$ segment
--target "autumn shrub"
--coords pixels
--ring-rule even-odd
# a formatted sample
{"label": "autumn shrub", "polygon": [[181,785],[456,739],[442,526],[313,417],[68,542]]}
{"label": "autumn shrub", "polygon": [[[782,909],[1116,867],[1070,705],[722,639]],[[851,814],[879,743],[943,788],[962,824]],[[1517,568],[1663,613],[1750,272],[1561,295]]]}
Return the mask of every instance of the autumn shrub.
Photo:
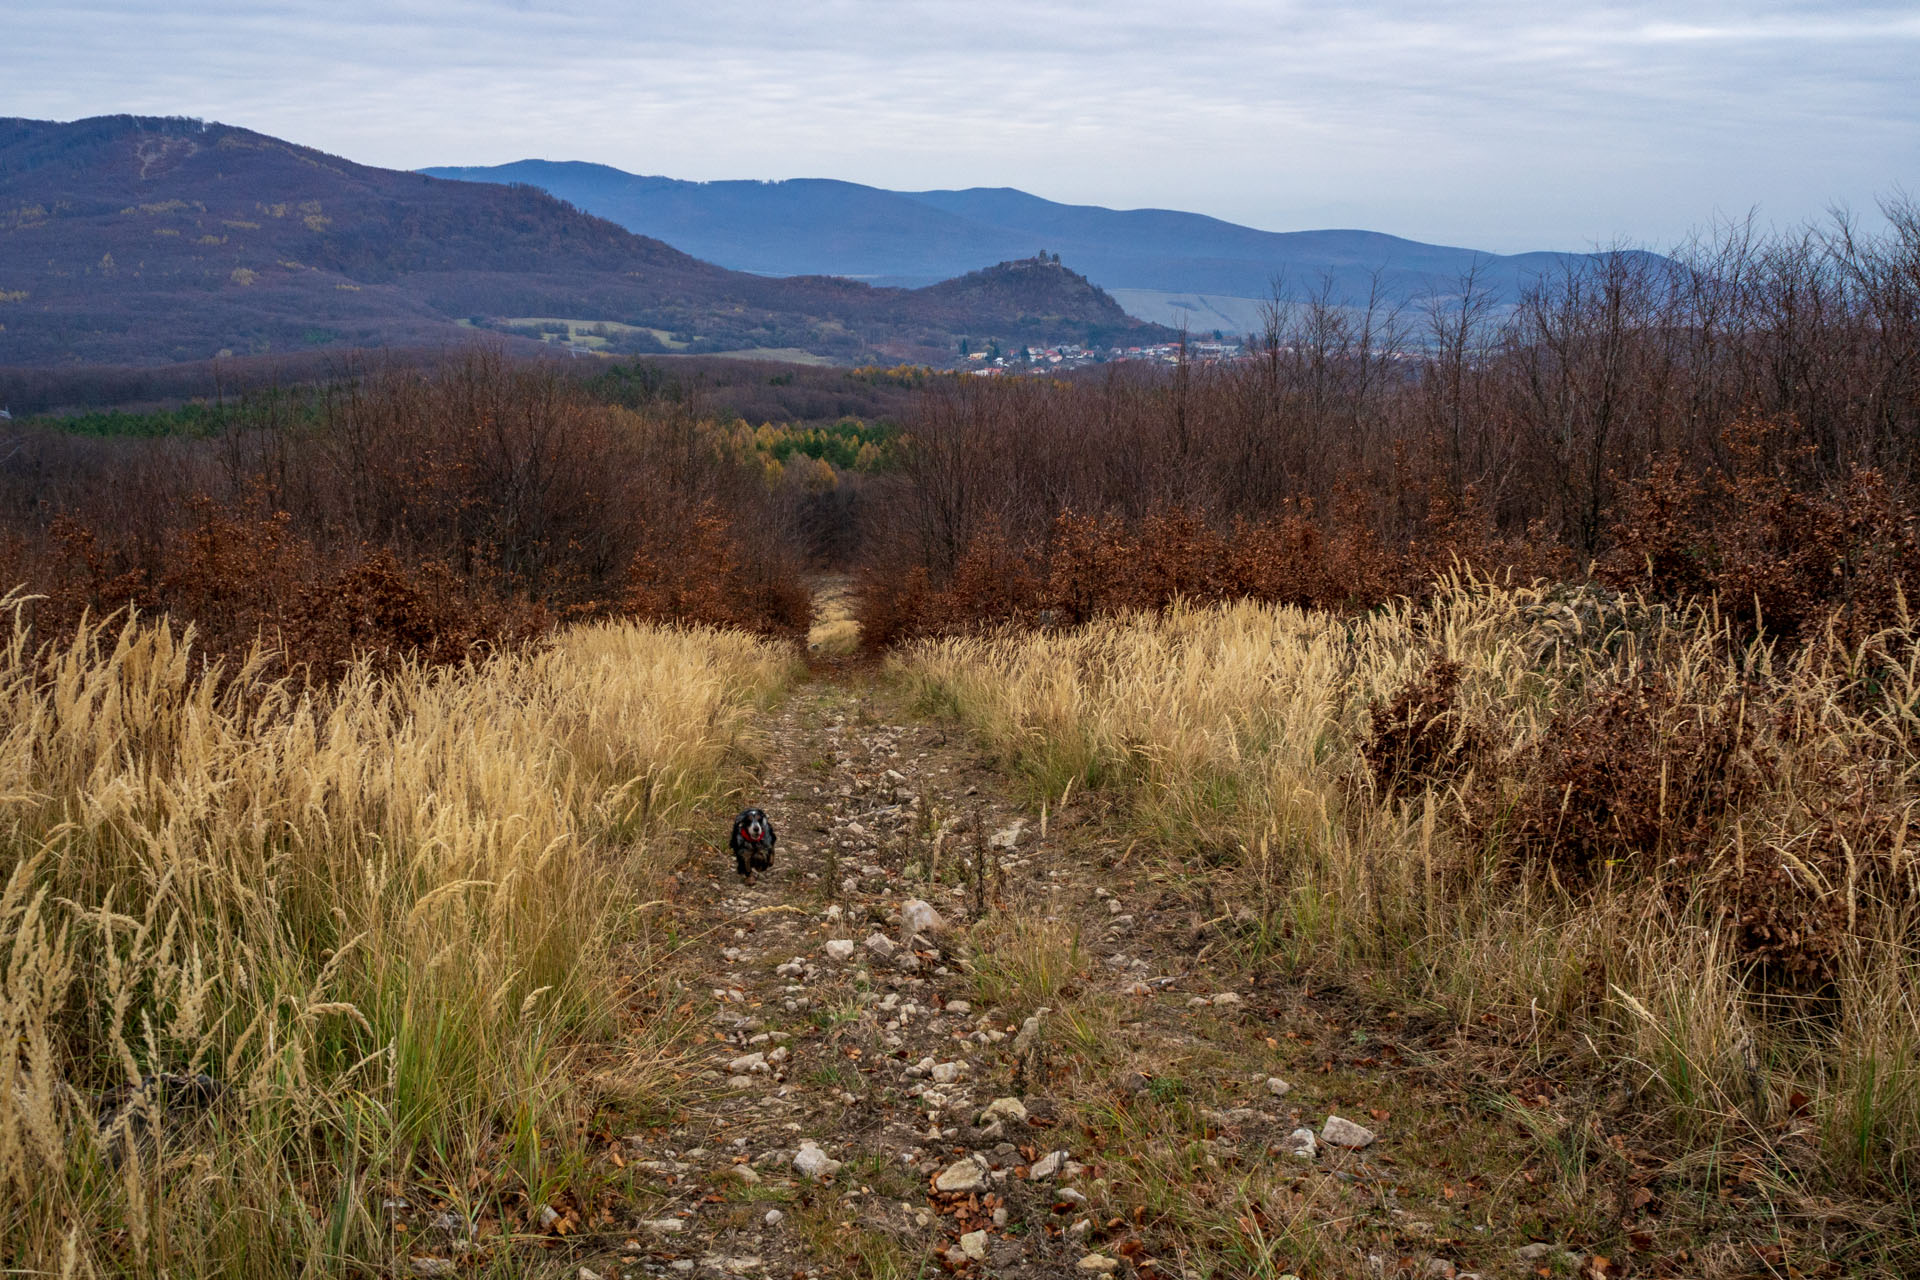
{"label": "autumn shrub", "polygon": [[1461,715],[1455,706],[1462,670],[1459,662],[1436,657],[1417,678],[1411,680],[1373,713],[1370,730],[1359,749],[1375,783],[1391,794],[1406,793],[1449,780],[1471,765],[1484,735]]}
{"label": "autumn shrub", "polygon": [[1608,868],[1619,867],[1623,876],[1686,881],[1698,872],[1722,833],[1721,826],[1758,784],[1754,737],[1737,681],[1687,697],[1669,672],[1654,670],[1602,678],[1558,714],[1542,737],[1497,766],[1502,779],[1518,780],[1513,789],[1495,788],[1483,800],[1487,839],[1552,869],[1569,884],[1586,885]]}
{"label": "autumn shrub", "polygon": [[1920,550],[1913,507],[1876,470],[1856,465],[1830,481],[1815,476],[1811,446],[1793,422],[1746,416],[1727,429],[1728,467],[1695,472],[1673,457],[1658,461],[1628,493],[1613,528],[1614,549],[1601,568],[1606,581],[1674,599],[1712,595],[1745,636],[1765,632],[1789,640],[1812,639],[1837,617],[1839,639],[1852,644],[1894,623],[1920,579]]}

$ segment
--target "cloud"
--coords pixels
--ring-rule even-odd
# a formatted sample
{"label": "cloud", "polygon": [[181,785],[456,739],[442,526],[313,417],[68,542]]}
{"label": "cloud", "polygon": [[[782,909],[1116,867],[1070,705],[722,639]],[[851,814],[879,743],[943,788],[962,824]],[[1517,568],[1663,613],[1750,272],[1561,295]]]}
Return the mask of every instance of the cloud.
{"label": "cloud", "polygon": [[123,110],[222,118],[376,164],[491,163],[532,155],[593,160],[686,178],[832,176],[896,187],[1015,185],[1063,200],[1191,208],[1276,229],[1336,221],[1492,248],[1573,247],[1618,236],[1662,244],[1723,209],[1798,219],[1837,199],[1862,205],[1920,170],[1920,97],[1911,90],[1920,23],[1909,7],[1787,4],[1569,4],[1551,11],[1522,2],[1145,4],[986,0],[970,5],[836,0],[804,5],[735,0],[680,6],[522,0],[266,5],[182,0],[167,6],[100,0],[75,6],[40,3],[9,18],[12,62],[35,71],[0,84],[0,113],[66,118]]}

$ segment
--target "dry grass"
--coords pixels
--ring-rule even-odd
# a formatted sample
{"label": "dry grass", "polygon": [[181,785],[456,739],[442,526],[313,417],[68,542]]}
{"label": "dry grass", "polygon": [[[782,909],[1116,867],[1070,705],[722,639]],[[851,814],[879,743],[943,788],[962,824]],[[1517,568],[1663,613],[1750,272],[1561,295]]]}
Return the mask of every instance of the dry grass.
{"label": "dry grass", "polygon": [[[960,717],[1043,796],[1095,787],[1119,794],[1135,830],[1168,851],[1174,872],[1234,886],[1238,943],[1251,963],[1370,977],[1469,1026],[1494,1021],[1540,1054],[1575,1048],[1640,1093],[1664,1119],[1675,1165],[1717,1166],[1736,1147],[1768,1168],[1782,1194],[1843,1193],[1911,1224],[1920,1122],[1920,981],[1911,922],[1920,899],[1908,839],[1920,753],[1920,631],[1904,624],[1853,646],[1815,642],[1788,655],[1738,641],[1711,609],[1667,610],[1591,589],[1516,589],[1453,581],[1420,606],[1403,602],[1362,618],[1248,603],[1097,622],[1075,630],[921,642],[895,664],[925,705]],[[1899,1233],[1881,1238],[1889,1256],[1912,1258]]]}
{"label": "dry grass", "polygon": [[853,611],[855,603],[848,582],[836,580],[825,585],[813,597],[814,616],[808,636],[808,652],[817,657],[846,657],[858,651],[861,641],[861,626]]}
{"label": "dry grass", "polygon": [[[388,1195],[456,1206],[478,1221],[483,1251],[525,1231],[536,1204],[567,1204],[581,1178],[586,1091],[645,1090],[659,1071],[610,1071],[583,1085],[579,1051],[630,1036],[616,1021],[612,948],[634,939],[657,862],[648,840],[719,789],[738,759],[744,714],[784,683],[792,661],[768,644],[732,633],[608,623],[562,631],[544,646],[459,667],[354,668],[325,692],[260,677],[266,654],[233,671],[207,670],[190,637],[163,623],[116,622],[45,648],[16,628],[0,656],[0,1100],[0,1260],[50,1274],[356,1274],[392,1268],[403,1246],[381,1204]],[[140,1082],[199,1072],[214,1082],[188,1098]],[[102,1133],[102,1110],[131,1096],[134,1117]]]}

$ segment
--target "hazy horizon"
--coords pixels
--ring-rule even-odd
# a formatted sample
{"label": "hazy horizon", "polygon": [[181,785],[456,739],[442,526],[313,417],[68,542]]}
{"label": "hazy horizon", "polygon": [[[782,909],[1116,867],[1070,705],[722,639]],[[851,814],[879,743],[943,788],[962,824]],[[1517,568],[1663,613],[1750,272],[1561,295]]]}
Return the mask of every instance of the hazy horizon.
{"label": "hazy horizon", "polygon": [[1193,14],[1064,0],[953,11],[928,4],[823,3],[805,10],[734,0],[689,13],[634,13],[600,0],[560,8],[535,0],[292,6],[268,12],[224,0],[184,0],[162,12],[121,0],[28,6],[9,16],[16,63],[34,70],[0,88],[0,114],[63,119],[124,112],[213,118],[387,168],[490,165],[525,159],[578,160],[687,180],[833,178],[897,190],[1012,186],[1063,203],[1186,210],[1272,231],[1349,227],[1501,252],[1627,243],[1664,249],[1714,221],[1756,211],[1763,226],[1794,225],[1840,205],[1871,216],[1876,198],[1920,184],[1920,103],[1909,68],[1920,60],[1920,16],[1908,6],[1578,4],[1547,18],[1516,2],[1477,0],[1403,19],[1392,6],[1223,3]]}

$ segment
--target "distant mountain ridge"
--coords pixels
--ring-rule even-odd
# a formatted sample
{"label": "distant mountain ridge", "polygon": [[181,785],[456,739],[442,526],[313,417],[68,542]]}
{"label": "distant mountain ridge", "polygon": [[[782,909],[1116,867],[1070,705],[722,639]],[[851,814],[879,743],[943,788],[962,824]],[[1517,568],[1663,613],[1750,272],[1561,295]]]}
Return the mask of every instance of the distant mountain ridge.
{"label": "distant mountain ridge", "polygon": [[799,351],[843,359],[951,360],[965,337],[1016,342],[1163,340],[1167,331],[1143,327],[1082,277],[1058,265],[1036,275],[1011,265],[977,289],[905,290],[816,275],[780,278],[725,269],[527,186],[469,183],[365,166],[246,129],[189,119],[115,116],[66,123],[0,118],[0,364],[155,362],[344,345],[370,346],[465,341],[476,323],[519,332],[583,321],[600,329],[591,340],[634,351]]}
{"label": "distant mountain ridge", "polygon": [[828,274],[892,284],[921,285],[1043,249],[1057,253],[1104,290],[1266,299],[1276,278],[1296,297],[1330,286],[1336,301],[1359,303],[1378,285],[1381,299],[1398,304],[1451,295],[1467,270],[1496,301],[1511,302],[1538,275],[1576,264],[1592,255],[1551,252],[1498,255],[1359,230],[1263,231],[1195,213],[1155,209],[1120,210],[1058,203],[1007,187],[901,192],[828,179],[694,182],[640,175],[592,163],[527,160],[499,166],[425,169],[434,176],[535,186],[634,231],[734,269],[769,274]]}

